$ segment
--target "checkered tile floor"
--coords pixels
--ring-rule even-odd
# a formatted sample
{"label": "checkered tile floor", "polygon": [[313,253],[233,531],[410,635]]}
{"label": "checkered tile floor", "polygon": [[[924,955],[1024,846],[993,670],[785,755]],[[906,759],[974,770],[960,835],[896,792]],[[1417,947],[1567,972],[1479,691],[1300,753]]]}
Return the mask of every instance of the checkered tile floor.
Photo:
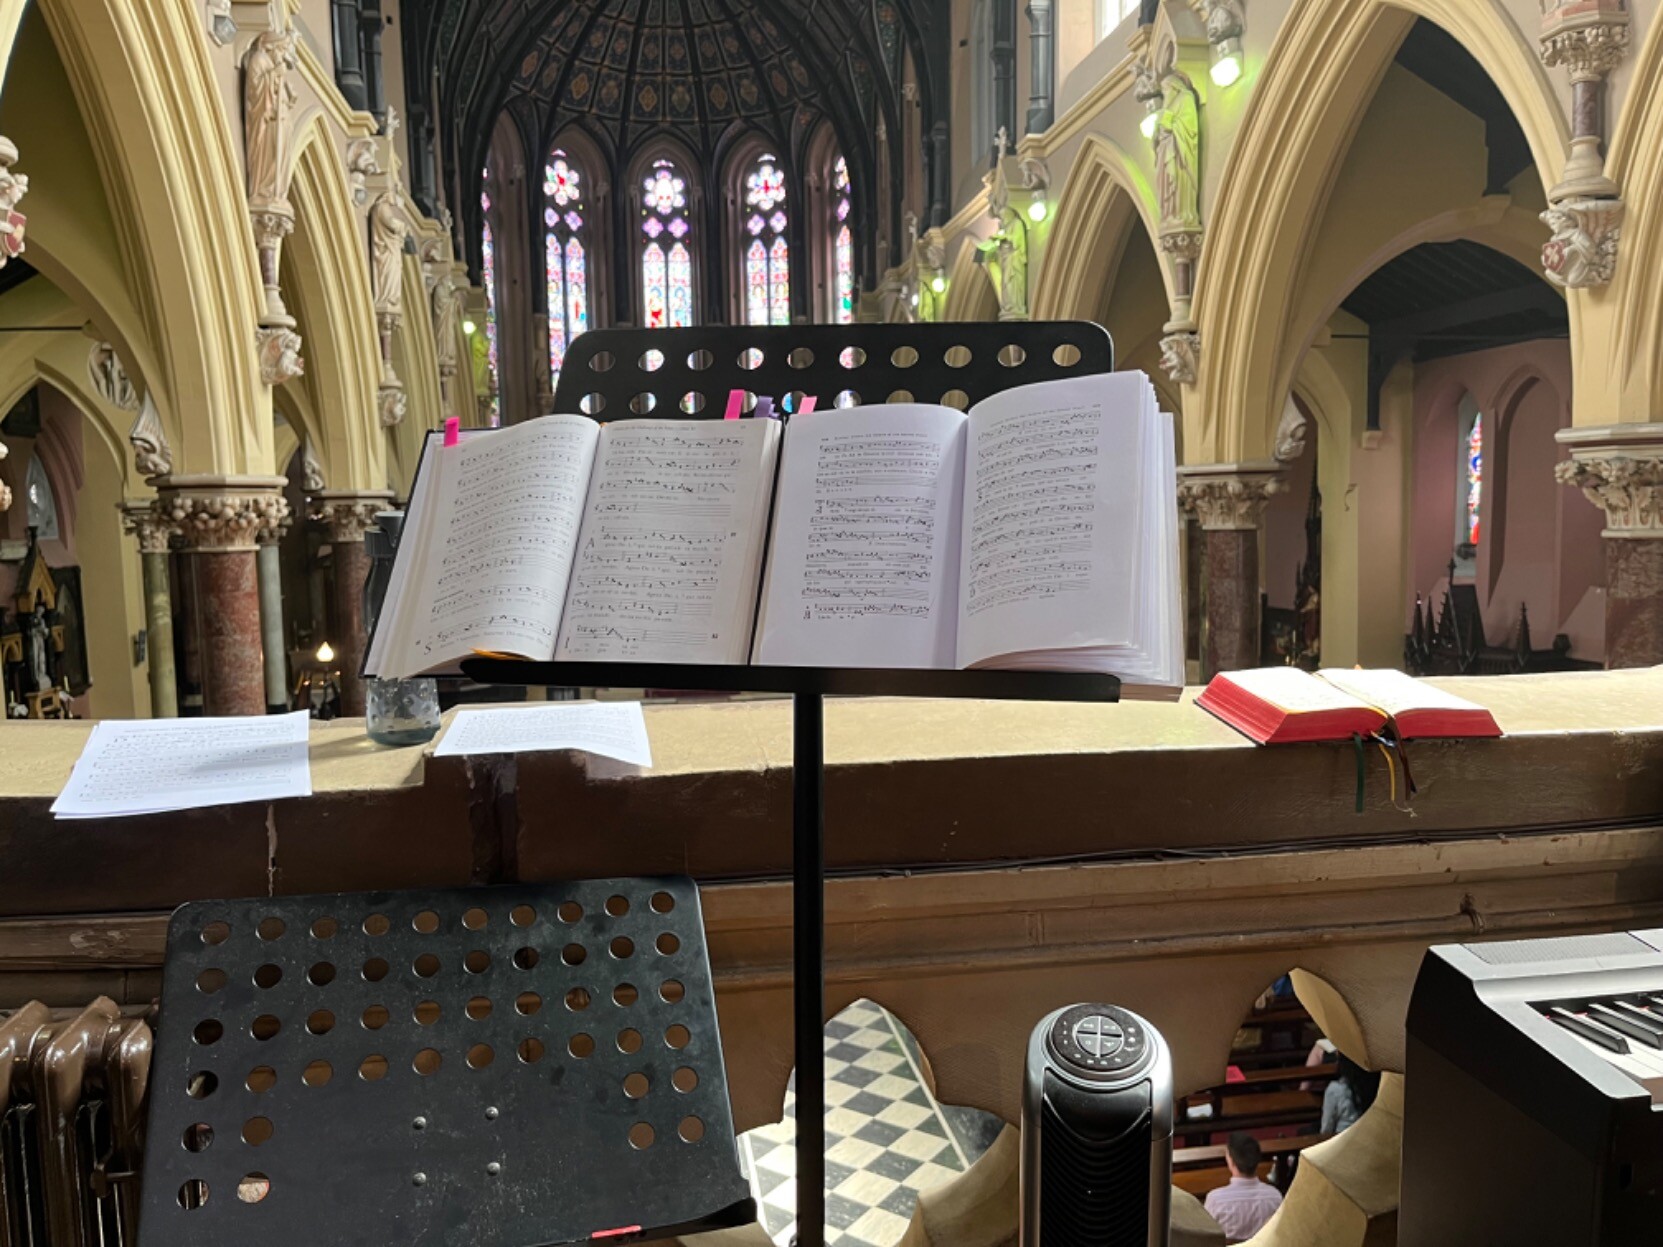
{"label": "checkered tile floor", "polygon": [[[961,1109],[946,1111],[932,1099],[921,1078],[915,1041],[894,1017],[872,1002],[857,1001],[825,1027],[827,1247],[894,1247],[909,1223],[918,1192],[940,1184],[968,1168],[997,1134],[997,1123],[974,1121],[987,1115]],[[784,1120],[741,1135],[741,1150],[767,1232],[779,1247],[787,1247],[795,1228],[795,1095],[788,1090]]]}

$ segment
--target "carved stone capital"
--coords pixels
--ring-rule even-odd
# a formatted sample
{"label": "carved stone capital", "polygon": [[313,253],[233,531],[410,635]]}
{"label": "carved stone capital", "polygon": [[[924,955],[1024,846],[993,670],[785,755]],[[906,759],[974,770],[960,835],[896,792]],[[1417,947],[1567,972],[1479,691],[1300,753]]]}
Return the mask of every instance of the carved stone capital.
{"label": "carved stone capital", "polygon": [[1564,288],[1590,288],[1606,285],[1614,276],[1625,206],[1621,199],[1569,198],[1553,204],[1539,216],[1552,232],[1552,237],[1543,247],[1542,258],[1545,275],[1550,282]]}
{"label": "carved stone capital", "polygon": [[26,217],[15,207],[28,191],[29,180],[25,175],[13,172],[12,167],[18,158],[18,150],[11,140],[0,135],[0,269],[12,258],[21,255],[25,248]]}
{"label": "carved stone capital", "polygon": [[387,428],[395,427],[403,421],[407,408],[407,397],[402,385],[384,384],[378,390],[378,416],[381,426]]}
{"label": "carved stone capital", "polygon": [[292,207],[285,202],[251,207],[250,216],[257,244],[262,249],[276,246],[293,231],[295,220]]}
{"label": "carved stone capital", "polygon": [[1555,474],[1559,482],[1579,488],[1589,500],[1604,511],[1606,518],[1605,538],[1663,539],[1663,423],[1595,428],[1572,428],[1559,431],[1557,439],[1570,448],[1571,458],[1556,465]]}
{"label": "carved stone capital", "polygon": [[289,505],[282,492],[288,481],[282,477],[203,477],[170,478],[164,482],[156,504],[157,512],[177,530],[186,548],[193,552],[253,551],[260,532],[276,529],[289,518]]}
{"label": "carved stone capital", "polygon": [[376,514],[390,506],[394,496],[391,491],[323,491],[313,497],[310,512],[311,518],[327,524],[332,543],[362,543],[367,529],[374,526]]}
{"label": "carved stone capital", "polygon": [[1572,82],[1598,80],[1620,65],[1630,43],[1630,18],[1626,7],[1615,0],[1560,0],[1545,4],[1541,36],[1541,55],[1547,67],[1565,66]]}
{"label": "carved stone capital", "polygon": [[304,360],[301,356],[302,340],[299,334],[287,327],[269,326],[257,330],[258,350],[262,380],[266,385],[274,387],[304,374]]}
{"label": "carved stone capital", "polygon": [[124,533],[137,537],[141,554],[165,554],[169,551],[171,538],[175,531],[173,526],[152,500],[135,500],[129,499],[117,504]]}
{"label": "carved stone capital", "polygon": [[1179,467],[1178,497],[1181,510],[1195,516],[1205,531],[1257,530],[1268,500],[1288,487],[1277,464],[1246,464],[1242,465],[1200,465]]}
{"label": "carved stone capital", "polygon": [[1160,340],[1162,368],[1173,382],[1179,384],[1193,384],[1197,380],[1201,345],[1199,333],[1191,329],[1168,334]]}
{"label": "carved stone capital", "polygon": [[1202,249],[1204,235],[1201,230],[1181,229],[1163,230],[1159,235],[1159,244],[1162,250],[1169,254],[1175,260],[1193,262],[1198,259]]}

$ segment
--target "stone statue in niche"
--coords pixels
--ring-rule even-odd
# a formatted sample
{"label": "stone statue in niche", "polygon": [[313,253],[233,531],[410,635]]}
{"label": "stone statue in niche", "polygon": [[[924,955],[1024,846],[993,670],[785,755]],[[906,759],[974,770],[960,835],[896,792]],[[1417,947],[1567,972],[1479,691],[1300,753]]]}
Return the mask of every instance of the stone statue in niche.
{"label": "stone statue in niche", "polygon": [[255,210],[276,207],[286,208],[289,177],[289,114],[298,97],[287,75],[298,66],[294,33],[269,29],[255,36],[244,61],[244,120],[249,202]]}
{"label": "stone statue in niche", "polygon": [[141,476],[150,479],[170,475],[172,470],[171,454],[157,410],[151,397],[147,394],[140,407],[138,415],[129,433],[129,439],[134,449],[135,464]]}
{"label": "stone statue in niche", "polygon": [[119,409],[136,411],[140,407],[137,394],[113,346],[107,342],[98,342],[93,345],[89,353],[88,367],[90,380],[96,393],[108,403]]}
{"label": "stone statue in niche", "polygon": [[54,688],[48,655],[51,644],[52,624],[44,600],[37,595],[34,609],[24,614],[21,622],[24,635],[29,682],[33,684],[33,692],[48,693]]}
{"label": "stone statue in niche", "polygon": [[1550,282],[1564,288],[1586,288],[1602,286],[1610,282],[1615,272],[1624,206],[1621,200],[1576,198],[1554,204],[1539,215],[1553,234],[1543,248],[1542,256],[1545,275]]}
{"label": "stone statue in niche", "polygon": [[1297,404],[1290,400],[1285,406],[1274,439],[1274,458],[1281,463],[1291,463],[1299,459],[1304,451],[1308,436],[1308,420]]}
{"label": "stone statue in niche", "polygon": [[1175,61],[1170,61],[1161,79],[1162,99],[1156,118],[1155,148],[1157,171],[1157,196],[1160,214],[1160,231],[1198,231],[1201,227],[1199,204],[1199,148],[1200,134],[1198,96],[1192,81],[1176,66]]}
{"label": "stone statue in niche", "polygon": [[1007,207],[1002,217],[999,231],[992,238],[978,245],[977,261],[984,267],[998,299],[1000,321],[1026,320],[1028,316],[1027,291],[1027,231],[1019,213]]}
{"label": "stone statue in niche", "polygon": [[377,198],[370,212],[372,289],[376,313],[399,315],[402,311],[404,241],[410,228],[394,196],[387,193]]}
{"label": "stone statue in niche", "polygon": [[459,291],[452,277],[447,273],[439,276],[432,289],[431,297],[436,359],[442,372],[447,366],[453,373],[457,364],[457,339],[459,324],[458,309]]}

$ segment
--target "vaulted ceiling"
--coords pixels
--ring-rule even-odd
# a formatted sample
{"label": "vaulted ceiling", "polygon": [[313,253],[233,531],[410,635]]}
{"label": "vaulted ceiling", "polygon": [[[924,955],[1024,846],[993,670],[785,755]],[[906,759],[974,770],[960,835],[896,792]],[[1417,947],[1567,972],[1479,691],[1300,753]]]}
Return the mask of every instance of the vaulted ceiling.
{"label": "vaulted ceiling", "polygon": [[546,151],[562,127],[577,123],[620,164],[654,136],[671,133],[704,161],[712,161],[742,132],[759,131],[789,162],[823,119],[829,121],[852,168],[875,171],[875,133],[881,124],[900,135],[901,85],[908,64],[917,80],[923,133],[946,116],[947,0],[406,0],[403,10],[407,83],[432,82],[434,98],[420,103],[412,90],[414,125],[432,127],[452,161],[464,210],[478,198],[478,179],[497,120],[505,112],[513,119],[527,152]]}

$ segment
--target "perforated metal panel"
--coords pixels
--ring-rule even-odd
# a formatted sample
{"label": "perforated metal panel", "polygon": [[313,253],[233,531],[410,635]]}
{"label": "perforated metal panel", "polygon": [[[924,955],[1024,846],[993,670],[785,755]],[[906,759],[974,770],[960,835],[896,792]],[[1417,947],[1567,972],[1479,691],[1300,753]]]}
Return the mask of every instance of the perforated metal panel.
{"label": "perforated metal panel", "polygon": [[711,326],[659,330],[607,329],[580,334],[566,352],[553,409],[608,420],[636,416],[721,418],[732,389],[744,390],[748,411],[759,394],[783,402],[813,393],[820,408],[899,401],[938,403],[963,408],[1006,389],[1045,380],[1111,371],[1115,363],[1108,331],[1090,322],[972,323],[866,324],[765,327]]}
{"label": "perforated metal panel", "polygon": [[738,1164],[696,886],[679,878],[603,880],[561,885],[202,902],[181,907],[171,922],[150,1107],[139,1242],[145,1247],[375,1243],[542,1247],[623,1231],[603,1242],[737,1225],[754,1219],[754,1207]]}

